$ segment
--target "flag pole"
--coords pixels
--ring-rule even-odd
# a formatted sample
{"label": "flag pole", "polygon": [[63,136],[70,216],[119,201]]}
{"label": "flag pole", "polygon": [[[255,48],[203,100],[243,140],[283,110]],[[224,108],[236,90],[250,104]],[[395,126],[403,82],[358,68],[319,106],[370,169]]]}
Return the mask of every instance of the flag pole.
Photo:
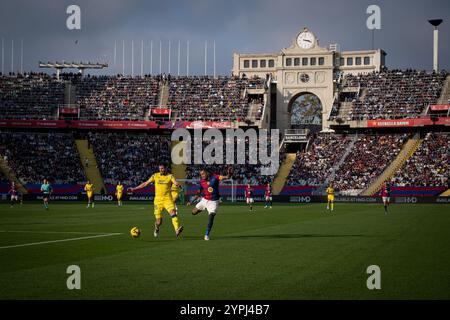
{"label": "flag pole", "polygon": [[150,74],[153,75],[153,40],[151,40],[150,45]]}
{"label": "flag pole", "polygon": [[143,77],[143,69],[144,59],[143,61],[144,57],[144,43],[142,39],[141,41],[141,67],[140,76]]}
{"label": "flag pole", "polygon": [[177,74],[179,77],[180,73],[180,60],[181,46],[180,48],[181,44],[181,42],[179,39],[178,46],[178,63]]}
{"label": "flag pole", "polygon": [[189,76],[189,39],[187,42],[187,57],[186,55],[187,59],[187,68],[186,75]]}

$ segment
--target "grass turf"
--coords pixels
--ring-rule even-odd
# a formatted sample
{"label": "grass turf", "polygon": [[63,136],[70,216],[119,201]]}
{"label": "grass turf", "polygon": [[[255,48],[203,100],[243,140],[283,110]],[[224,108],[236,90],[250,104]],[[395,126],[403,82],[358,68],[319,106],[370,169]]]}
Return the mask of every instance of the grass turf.
{"label": "grass turf", "polygon": [[[84,204],[51,203],[49,211],[43,210],[41,205],[36,203],[9,208],[5,203],[0,205],[0,299],[420,299],[450,299],[450,213],[447,205],[392,205],[389,216],[384,215],[382,205],[364,204],[336,204],[333,214],[324,210],[324,204],[294,205],[275,205],[272,210],[257,206],[255,212],[250,213],[245,205],[221,206],[209,242],[202,240],[208,216],[204,213],[192,217],[189,208],[180,206],[180,219],[185,228],[183,236],[177,240],[167,214],[158,239],[153,238],[153,217],[151,204],[125,204],[121,209],[112,204],[98,203],[94,209],[86,209]],[[368,290],[366,286],[367,275],[366,270],[369,265],[378,265],[381,269],[381,290]],[[81,290],[68,290],[66,285],[68,265],[78,265],[81,269]],[[24,244],[94,236],[100,233],[122,233],[117,235],[27,246],[3,248]],[[140,239],[130,239],[129,230],[135,224],[143,230]]]}

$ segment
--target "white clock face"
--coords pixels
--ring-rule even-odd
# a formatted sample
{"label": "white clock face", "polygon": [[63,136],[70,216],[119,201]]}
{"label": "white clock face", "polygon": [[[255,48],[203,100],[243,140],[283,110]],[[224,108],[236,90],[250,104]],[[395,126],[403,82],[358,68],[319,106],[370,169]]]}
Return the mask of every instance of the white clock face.
{"label": "white clock face", "polygon": [[308,49],[312,47],[313,47],[315,39],[314,40],[314,36],[311,32],[307,31],[303,31],[305,32],[300,33],[297,39],[297,43],[300,48],[304,49]]}

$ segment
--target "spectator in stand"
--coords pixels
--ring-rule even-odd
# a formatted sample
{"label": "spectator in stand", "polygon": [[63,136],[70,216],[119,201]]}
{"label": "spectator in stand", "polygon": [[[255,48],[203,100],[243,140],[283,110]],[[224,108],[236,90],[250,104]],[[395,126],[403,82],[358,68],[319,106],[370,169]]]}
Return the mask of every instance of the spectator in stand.
{"label": "spectator in stand", "polygon": [[[444,81],[448,74],[445,70],[439,73],[413,70],[409,69],[405,70],[397,70],[393,70],[354,75],[348,74],[344,80],[343,87],[351,87],[360,88],[359,93],[359,97],[353,101],[353,107],[345,120],[364,120],[414,118],[418,117],[425,111],[429,104],[436,103],[440,95]],[[339,111],[334,110],[331,115],[332,120],[337,119]]]}
{"label": "spectator in stand", "polygon": [[0,134],[0,154],[5,154],[8,158],[8,164],[20,179],[23,184],[30,183],[39,183],[44,179],[50,179],[55,183],[71,183],[69,184],[83,183],[85,179],[77,149],[72,135],[64,133],[47,133],[15,132],[2,131]]}
{"label": "spectator in stand", "polygon": [[422,143],[412,156],[407,161],[403,167],[399,169],[393,179],[393,184],[399,186],[416,186],[439,187],[449,187],[449,166],[450,162],[449,143],[450,141],[448,133],[428,133]]}
{"label": "spectator in stand", "polygon": [[403,145],[408,139],[410,135],[404,134],[392,134],[388,135],[365,135],[359,136],[352,149],[343,163],[336,172],[333,182],[334,187],[338,190],[356,194],[365,189],[375,180],[396,157],[402,149]]}
{"label": "spectator in stand", "polygon": [[89,136],[101,173],[106,184],[115,184],[119,181],[127,185],[134,185],[149,177],[156,171],[160,163],[171,164],[170,149],[170,136],[164,136],[133,133],[90,133]]}

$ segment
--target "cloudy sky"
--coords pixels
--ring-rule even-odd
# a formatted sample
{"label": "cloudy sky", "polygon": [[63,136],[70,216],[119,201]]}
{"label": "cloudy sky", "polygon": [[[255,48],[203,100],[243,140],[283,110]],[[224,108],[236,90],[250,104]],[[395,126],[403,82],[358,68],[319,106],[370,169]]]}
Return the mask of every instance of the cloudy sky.
{"label": "cloudy sky", "polygon": [[[144,40],[144,73],[150,73],[150,44],[153,40],[153,72],[159,72],[159,45],[162,41],[162,71],[168,73],[169,56],[168,43],[172,42],[171,59],[171,73],[177,74],[178,41],[181,41],[181,74],[186,74],[186,41],[190,41],[190,74],[202,74],[204,70],[204,43],[208,40],[208,74],[213,72],[212,42],[216,42],[216,66],[218,74],[230,74],[233,52],[275,52],[290,45],[297,32],[306,25],[317,35],[322,46],[337,42],[342,50],[371,49],[371,32],[366,27],[366,8],[373,3],[381,7],[381,29],[375,32],[375,47],[383,49],[387,52],[386,63],[389,68],[412,68],[428,70],[432,68],[432,28],[426,19],[441,18],[445,20],[440,27],[440,67],[450,70],[450,0],[389,0],[385,1],[365,0],[192,0],[35,0],[0,0],[0,36],[4,41],[4,72],[11,72],[11,46],[14,39],[14,69],[19,71],[21,58],[21,40],[24,44],[23,71],[37,70],[38,61],[108,61],[110,66],[106,73],[122,72],[122,45],[125,41],[125,73],[131,74],[131,42],[134,41],[134,73],[139,75],[141,66],[141,40]],[[66,26],[66,9],[71,3],[81,7],[81,30],[68,30]],[[114,46],[117,42],[116,62],[114,65]]]}

